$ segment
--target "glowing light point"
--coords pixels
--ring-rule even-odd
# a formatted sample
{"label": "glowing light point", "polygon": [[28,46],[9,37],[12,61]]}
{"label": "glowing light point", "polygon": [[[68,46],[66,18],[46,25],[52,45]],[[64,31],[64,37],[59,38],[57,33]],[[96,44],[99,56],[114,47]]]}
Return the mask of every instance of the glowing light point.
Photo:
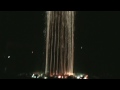
{"label": "glowing light point", "polygon": [[33,50],[32,53],[33,55]]}
{"label": "glowing light point", "polygon": [[10,56],[7,57],[10,58]]}
{"label": "glowing light point", "polygon": [[47,77],[44,77],[44,79],[47,79]]}
{"label": "glowing light point", "polygon": [[81,45],[81,50],[83,48]]}
{"label": "glowing light point", "polygon": [[77,79],[80,79],[79,75],[78,77],[77,75]]}
{"label": "glowing light point", "polygon": [[61,76],[58,76],[58,78],[61,78]]}
{"label": "glowing light point", "polygon": [[84,78],[84,79],[88,79],[88,75],[87,74]]}
{"label": "glowing light point", "polygon": [[83,77],[83,75],[80,75],[80,77]]}

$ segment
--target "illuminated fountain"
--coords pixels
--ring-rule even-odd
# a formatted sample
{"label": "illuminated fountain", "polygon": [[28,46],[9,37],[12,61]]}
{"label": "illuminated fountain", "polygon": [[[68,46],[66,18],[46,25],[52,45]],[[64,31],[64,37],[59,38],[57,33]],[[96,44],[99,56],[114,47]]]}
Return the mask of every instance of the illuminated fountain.
{"label": "illuminated fountain", "polygon": [[46,31],[47,29],[46,36],[46,61],[45,70],[45,74],[47,74],[51,76],[55,75],[59,76],[60,75],[73,75],[74,56],[74,22],[75,12],[73,11],[46,11],[47,19],[47,26]]}

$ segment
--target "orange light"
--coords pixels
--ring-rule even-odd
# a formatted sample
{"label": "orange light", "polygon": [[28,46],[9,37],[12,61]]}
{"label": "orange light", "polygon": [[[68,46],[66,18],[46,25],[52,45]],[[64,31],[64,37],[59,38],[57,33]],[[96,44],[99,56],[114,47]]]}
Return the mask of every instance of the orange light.
{"label": "orange light", "polygon": [[61,76],[58,76],[58,78],[61,78]]}
{"label": "orange light", "polygon": [[67,75],[68,75],[70,76],[75,74],[71,73],[67,73]]}
{"label": "orange light", "polygon": [[84,79],[88,79],[88,75],[87,74],[84,78]]}

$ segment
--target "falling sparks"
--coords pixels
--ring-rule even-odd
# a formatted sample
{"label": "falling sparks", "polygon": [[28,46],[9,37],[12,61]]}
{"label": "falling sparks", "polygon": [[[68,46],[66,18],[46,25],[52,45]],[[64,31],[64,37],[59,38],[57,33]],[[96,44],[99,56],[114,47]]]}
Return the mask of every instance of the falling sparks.
{"label": "falling sparks", "polygon": [[46,61],[45,70],[45,74],[56,75],[69,75],[67,74],[72,75],[73,73],[73,66],[74,62],[73,64],[74,58],[74,15],[75,15],[74,11],[48,11],[46,12],[47,16],[47,28],[46,45]]}

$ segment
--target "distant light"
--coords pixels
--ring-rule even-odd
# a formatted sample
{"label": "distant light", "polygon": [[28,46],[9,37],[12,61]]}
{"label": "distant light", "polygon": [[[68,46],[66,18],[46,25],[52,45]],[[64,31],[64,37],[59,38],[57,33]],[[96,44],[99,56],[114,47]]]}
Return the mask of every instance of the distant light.
{"label": "distant light", "polygon": [[84,78],[84,79],[88,79],[88,75],[87,74]]}
{"label": "distant light", "polygon": [[41,77],[40,76],[39,74],[37,78]]}
{"label": "distant light", "polygon": [[58,76],[58,78],[61,78],[61,76]]}
{"label": "distant light", "polygon": [[32,52],[33,54],[33,51]]}
{"label": "distant light", "polygon": [[47,77],[44,77],[44,79],[47,79]]}
{"label": "distant light", "polygon": [[83,75],[80,75],[80,77],[83,77]]}
{"label": "distant light", "polygon": [[5,72],[7,68],[5,66]]}
{"label": "distant light", "polygon": [[79,75],[78,77],[77,75],[77,79],[80,79]]}
{"label": "distant light", "polygon": [[34,77],[34,74],[31,76]]}
{"label": "distant light", "polygon": [[84,79],[89,79],[86,77],[84,77]]}
{"label": "distant light", "polygon": [[81,45],[81,50],[83,48]]}
{"label": "distant light", "polygon": [[10,58],[10,56],[7,57]]}

